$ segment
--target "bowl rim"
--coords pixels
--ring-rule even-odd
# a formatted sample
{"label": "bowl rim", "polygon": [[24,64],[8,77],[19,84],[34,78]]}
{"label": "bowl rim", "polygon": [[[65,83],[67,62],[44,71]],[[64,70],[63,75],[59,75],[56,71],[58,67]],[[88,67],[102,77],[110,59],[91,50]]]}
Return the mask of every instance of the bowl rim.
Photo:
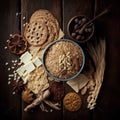
{"label": "bowl rim", "polygon": [[[84,43],[90,40],[92,37],[94,33],[94,29],[95,29],[94,24],[93,24],[93,30],[90,36],[86,39],[82,41],[79,41],[72,37],[70,33],[69,27],[71,23],[74,19],[78,17],[84,17],[87,18],[89,20],[91,19],[85,15],[77,15],[72,17],[72,18],[69,19],[68,23],[67,23],[67,33],[68,33],[68,35],[70,38],[71,39],[79,43]],[[93,22],[92,23],[93,23]]]}
{"label": "bowl rim", "polygon": [[[84,67],[85,63],[85,55],[83,50],[81,46],[77,43],[72,40],[64,38],[62,39],[56,40],[50,43],[45,49],[42,56],[42,64],[44,69],[49,76],[56,80],[61,81],[67,81],[71,80],[75,78],[80,74]],[[83,62],[81,67],[79,71],[71,77],[67,78],[59,78],[53,75],[48,71],[46,66],[45,63],[45,56],[48,49],[53,45],[58,42],[60,42],[61,41],[66,41],[71,42],[77,46],[78,46],[82,53],[83,58]]]}

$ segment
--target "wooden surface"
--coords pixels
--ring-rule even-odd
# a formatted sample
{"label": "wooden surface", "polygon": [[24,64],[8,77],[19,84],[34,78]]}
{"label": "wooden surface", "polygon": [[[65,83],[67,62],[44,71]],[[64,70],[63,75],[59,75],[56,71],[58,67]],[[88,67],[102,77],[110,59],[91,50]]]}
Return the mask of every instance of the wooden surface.
{"label": "wooden surface", "polygon": [[[64,0],[51,0],[47,1],[43,0],[1,0],[0,9],[0,120],[9,120],[7,119],[16,120],[49,120],[47,119],[56,120],[114,120],[120,118],[120,79],[119,74],[120,76],[120,67],[119,63],[120,59],[119,51],[120,37],[119,38],[120,32],[120,11],[119,4],[120,6],[119,0],[68,0],[70,1]],[[8,74],[11,74],[7,70],[7,66],[5,66],[5,62],[11,63],[11,60],[18,59],[18,56],[13,55],[8,52],[10,51],[3,48],[8,44],[6,42],[10,34],[18,33],[22,34],[24,29],[23,24],[30,21],[28,20],[34,11],[41,8],[50,10],[53,14],[58,20],[65,34],[65,38],[68,38],[67,32],[66,30],[69,19],[75,15],[83,14],[91,18],[99,13],[103,10],[111,4],[111,11],[94,22],[95,24],[95,32],[94,36],[105,36],[106,40],[106,67],[104,79],[102,87],[97,100],[97,104],[94,110],[90,111],[83,105],[81,109],[77,112],[72,113],[64,109],[64,108],[60,111],[55,111],[47,113],[41,111],[38,107],[34,110],[29,112],[24,112],[23,109],[25,105],[21,100],[21,96],[17,94],[13,95],[12,90],[12,84],[8,85]],[[70,90],[66,85],[66,92]],[[16,16],[16,13],[20,13],[18,12],[22,13],[18,16]],[[26,18],[25,20],[21,19],[25,16]]]}

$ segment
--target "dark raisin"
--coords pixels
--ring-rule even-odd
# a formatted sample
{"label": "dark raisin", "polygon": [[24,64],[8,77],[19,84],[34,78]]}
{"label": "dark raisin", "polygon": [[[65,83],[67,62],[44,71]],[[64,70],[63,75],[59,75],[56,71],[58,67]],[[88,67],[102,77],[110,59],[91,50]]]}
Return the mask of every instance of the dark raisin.
{"label": "dark raisin", "polygon": [[74,37],[76,36],[76,33],[72,33],[71,36]]}
{"label": "dark raisin", "polygon": [[80,26],[82,22],[80,19],[78,23]]}
{"label": "dark raisin", "polygon": [[75,31],[79,26],[77,23],[74,27]]}
{"label": "dark raisin", "polygon": [[82,22],[85,22],[83,23],[87,22],[87,19],[86,18],[82,18]]}
{"label": "dark raisin", "polygon": [[79,30],[78,34],[79,32],[80,36],[83,32],[84,31]]}
{"label": "dark raisin", "polygon": [[80,40],[81,39],[81,35],[77,35],[76,38],[76,40]]}
{"label": "dark raisin", "polygon": [[81,36],[81,40],[84,40],[86,38],[83,36]]}
{"label": "dark raisin", "polygon": [[90,32],[92,32],[92,28],[88,28],[88,32],[92,33]]}
{"label": "dark raisin", "polygon": [[78,23],[79,21],[79,19],[77,17],[75,20],[75,23]]}

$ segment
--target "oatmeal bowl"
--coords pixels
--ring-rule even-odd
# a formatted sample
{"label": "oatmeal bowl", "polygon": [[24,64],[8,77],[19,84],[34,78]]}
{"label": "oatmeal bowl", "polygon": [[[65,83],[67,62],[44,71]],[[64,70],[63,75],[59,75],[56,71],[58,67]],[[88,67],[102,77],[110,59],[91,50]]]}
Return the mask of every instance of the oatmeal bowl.
{"label": "oatmeal bowl", "polygon": [[75,42],[71,40],[67,39],[59,39],[61,40],[57,40],[49,44],[46,48],[43,54],[42,63],[43,61],[43,66],[48,75],[55,79],[55,80],[66,81],[73,79],[79,75],[83,68],[85,63],[85,56],[83,51],[81,47]]}

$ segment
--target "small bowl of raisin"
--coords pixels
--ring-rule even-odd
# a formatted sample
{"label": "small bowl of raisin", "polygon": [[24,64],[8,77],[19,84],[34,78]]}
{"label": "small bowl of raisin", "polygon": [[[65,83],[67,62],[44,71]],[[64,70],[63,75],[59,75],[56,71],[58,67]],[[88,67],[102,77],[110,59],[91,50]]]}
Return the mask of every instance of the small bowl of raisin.
{"label": "small bowl of raisin", "polygon": [[90,40],[93,35],[94,31],[94,24],[90,22],[89,23],[90,19],[83,15],[78,15],[80,16],[75,16],[69,20],[67,27],[67,31],[70,38],[75,41],[81,43],[83,43],[89,40]]}

